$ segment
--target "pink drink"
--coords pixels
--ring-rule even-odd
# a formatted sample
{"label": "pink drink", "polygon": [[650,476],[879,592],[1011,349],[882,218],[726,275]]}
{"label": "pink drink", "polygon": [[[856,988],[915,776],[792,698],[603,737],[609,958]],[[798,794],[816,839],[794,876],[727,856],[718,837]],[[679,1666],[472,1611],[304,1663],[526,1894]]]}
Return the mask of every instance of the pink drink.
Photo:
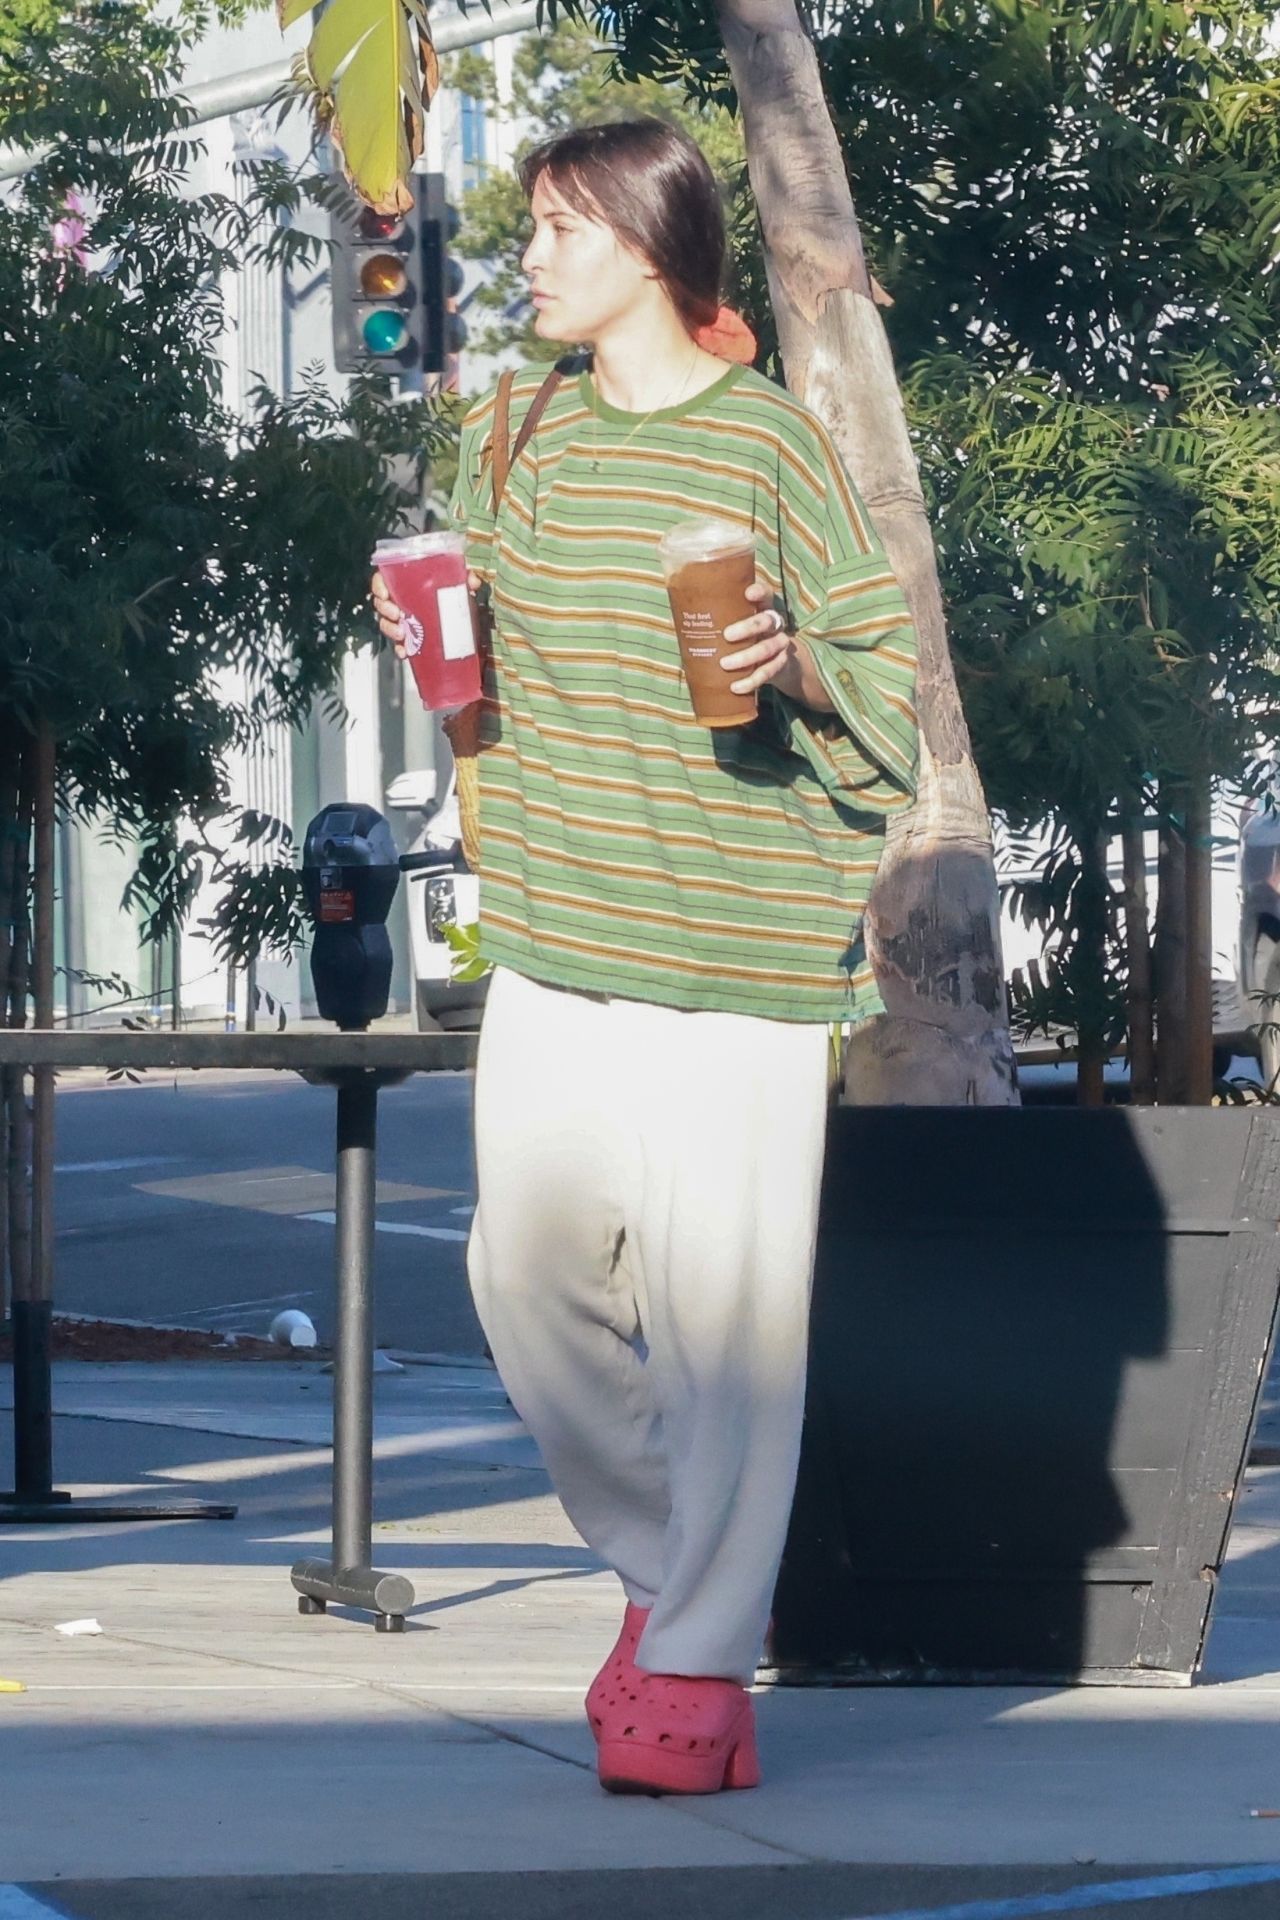
{"label": "pink drink", "polygon": [[456,709],[479,699],[482,688],[474,612],[468,587],[464,540],[458,533],[438,532],[378,542],[372,559],[404,617],[406,652],[423,706],[431,710]]}

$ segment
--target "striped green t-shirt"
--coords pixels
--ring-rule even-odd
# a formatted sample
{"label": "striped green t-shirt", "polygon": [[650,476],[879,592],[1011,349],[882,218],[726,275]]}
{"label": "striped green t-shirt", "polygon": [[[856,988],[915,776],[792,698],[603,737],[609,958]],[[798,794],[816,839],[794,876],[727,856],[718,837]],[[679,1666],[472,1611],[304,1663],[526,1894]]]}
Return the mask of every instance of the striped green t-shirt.
{"label": "striped green t-shirt", "polygon": [[[541,982],[690,1009],[713,1009],[803,1022],[856,1021],[883,1010],[860,933],[888,815],[912,800],[919,747],[913,701],[916,645],[905,602],[829,433],[814,415],[774,382],[736,364],[694,398],[644,418],[601,401],[578,355],[510,474],[495,528],[490,475],[495,385],[465,415],[451,519],[466,531],[469,562],[491,586],[496,641],[479,732],[481,954]],[[759,570],[796,633],[808,641],[836,714],[818,714],[765,687],[757,720],[744,728],[710,731],[693,718],[657,551],[658,537],[679,518],[708,512],[755,530]],[[530,364],[516,374],[511,411],[511,439],[549,368]]]}

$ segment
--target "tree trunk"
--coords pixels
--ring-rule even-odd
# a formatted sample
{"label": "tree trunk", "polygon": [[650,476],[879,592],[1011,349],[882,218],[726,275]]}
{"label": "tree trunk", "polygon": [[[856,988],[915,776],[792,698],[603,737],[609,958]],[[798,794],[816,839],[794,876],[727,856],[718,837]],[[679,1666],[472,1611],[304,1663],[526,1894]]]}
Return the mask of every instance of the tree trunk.
{"label": "tree trunk", "polygon": [[1210,1105],[1213,1097],[1212,894],[1212,790],[1208,776],[1196,776],[1189,785],[1185,845],[1186,942],[1186,1076],[1185,1099],[1189,1104]]}
{"label": "tree trunk", "polygon": [[1158,1097],[1161,1104],[1186,1103],[1188,1086],[1187,1063],[1186,863],[1183,831],[1185,792],[1162,783],[1160,794],[1158,889],[1154,963],[1156,1003],[1156,1060]]}
{"label": "tree trunk", "polygon": [[1017,1099],[999,935],[999,905],[988,816],[949,657],[934,547],[888,340],[875,305],[843,159],[824,95],[816,53],[791,0],[717,0],[717,15],[742,114],[750,178],[760,217],[767,274],[788,387],[825,421],[865,501],[908,601],[919,639],[922,764],[917,804],[893,821],[867,917],[867,947],[888,1012],[855,1030],[845,1065],[845,1099],[858,1103],[1015,1105]]}
{"label": "tree trunk", "polygon": [[1156,1095],[1152,960],[1149,919],[1143,810],[1140,801],[1122,814],[1122,838],[1124,881],[1123,901],[1127,968],[1127,998],[1131,1103],[1146,1105],[1154,1103]]}

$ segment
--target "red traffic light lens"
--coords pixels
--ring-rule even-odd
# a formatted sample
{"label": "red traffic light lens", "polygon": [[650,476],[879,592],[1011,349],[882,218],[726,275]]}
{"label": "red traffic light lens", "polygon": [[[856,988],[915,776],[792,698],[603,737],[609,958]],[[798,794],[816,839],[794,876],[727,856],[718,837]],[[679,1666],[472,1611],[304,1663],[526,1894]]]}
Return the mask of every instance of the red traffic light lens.
{"label": "red traffic light lens", "polygon": [[372,255],[362,263],[360,271],[360,285],[363,296],[368,299],[395,298],[403,294],[407,287],[407,274],[403,261],[397,256],[386,252]]}
{"label": "red traffic light lens", "polygon": [[403,217],[391,214],[380,214],[366,208],[358,216],[358,229],[360,238],[366,241],[399,239],[405,230]]}

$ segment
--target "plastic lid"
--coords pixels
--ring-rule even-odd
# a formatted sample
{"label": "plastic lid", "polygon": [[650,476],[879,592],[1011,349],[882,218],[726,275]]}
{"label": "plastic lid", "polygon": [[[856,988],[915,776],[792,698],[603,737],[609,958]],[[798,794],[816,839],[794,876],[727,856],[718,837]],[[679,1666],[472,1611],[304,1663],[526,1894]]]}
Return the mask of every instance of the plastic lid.
{"label": "plastic lid", "polygon": [[709,560],[748,549],[754,550],[755,540],[751,529],[725,519],[713,516],[699,516],[680,520],[659,539],[659,549],[666,560],[678,563]]}
{"label": "plastic lid", "polygon": [[442,552],[454,553],[465,551],[465,539],[461,534],[451,531],[437,531],[398,538],[381,539],[375,544],[374,559],[388,558],[410,560]]}

